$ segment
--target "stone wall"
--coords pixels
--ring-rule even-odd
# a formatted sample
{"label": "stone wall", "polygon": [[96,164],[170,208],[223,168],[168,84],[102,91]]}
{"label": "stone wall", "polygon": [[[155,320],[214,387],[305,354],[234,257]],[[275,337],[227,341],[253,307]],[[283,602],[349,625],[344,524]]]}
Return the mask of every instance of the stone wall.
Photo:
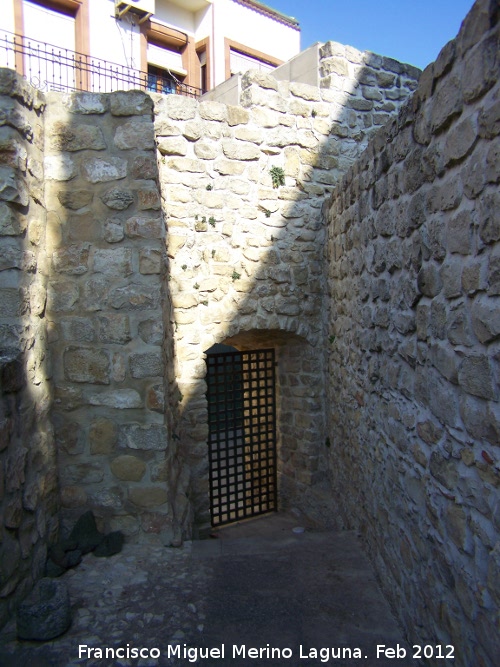
{"label": "stone wall", "polygon": [[51,402],[51,366],[47,349],[47,330],[45,313],[47,270],[45,250],[45,230],[46,216],[43,204],[43,122],[44,102],[41,96],[11,71],[0,69],[0,503],[0,626],[9,618],[15,605],[24,597],[43,572],[48,546],[57,536],[58,491],[53,431],[48,415]]}
{"label": "stone wall", "polygon": [[[271,345],[278,348],[279,445],[281,504],[310,504],[311,495],[302,492],[307,485],[324,483],[326,467],[317,443],[324,441],[323,368],[320,360],[323,228],[320,209],[326,195],[363,149],[375,122],[368,104],[348,104],[336,91],[285,81],[254,72],[240,78],[241,107],[173,96],[149,96],[136,92],[108,94],[46,94],[43,131],[36,141],[40,155],[36,197],[39,243],[44,254],[47,295],[36,293],[49,338],[40,337],[37,345],[52,352],[54,401],[52,419],[57,447],[62,521],[65,530],[85,509],[93,509],[102,530],[122,529],[130,540],[160,539],[169,545],[209,527],[205,351],[215,343],[230,338],[236,347]],[[345,99],[357,98],[355,78],[362,75],[362,65],[350,70]],[[8,74],[13,96],[20,81]],[[272,184],[272,169],[285,181]]]}
{"label": "stone wall", "polygon": [[58,458],[63,523],[69,524],[86,509],[93,510],[103,530],[122,530],[130,540],[149,539],[162,532],[167,544],[178,539],[173,508],[176,490],[175,444],[168,435],[169,406],[165,404],[165,390],[171,376],[165,369],[172,366],[170,332],[164,328],[164,317],[169,322],[166,283],[165,229],[161,209],[151,98],[139,92],[105,94],[47,94],[45,161],[47,224],[47,249],[50,265],[47,307],[54,372],[55,397],[53,415]]}
{"label": "stone wall", "polygon": [[353,47],[330,41],[319,47],[318,79],[321,90],[330,90],[328,94],[330,101],[339,103],[349,111],[350,118],[357,117],[357,124],[366,131],[384,125],[399,107],[416,89],[421,72],[418,68],[368,51],[362,52]]}
{"label": "stone wall", "polygon": [[499,537],[500,435],[500,338],[499,102],[498,2],[478,1],[466,19],[458,37],[444,47],[436,61],[423,72],[418,90],[396,120],[390,121],[371,141],[367,150],[343,178],[324,211],[328,219],[327,278],[331,293],[326,335],[328,342],[328,434],[330,445],[330,471],[334,494],[343,509],[345,526],[362,531],[386,592],[413,641],[454,644],[457,665],[494,665],[500,652],[498,627],[500,547]]}
{"label": "stone wall", "polygon": [[[130,540],[179,544],[182,539],[205,534],[209,526],[206,377],[206,352],[222,341],[239,349],[277,348],[278,445],[280,508],[295,506],[328,524],[343,524],[362,531],[387,592],[413,640],[456,644],[460,664],[488,665],[497,650],[493,620],[498,610],[498,437],[499,433],[498,180],[497,3],[479,0],[457,38],[424,73],[416,95],[395,115],[415,85],[416,70],[330,42],[322,47],[322,87],[284,81],[254,71],[240,78],[240,105],[138,93],[37,95],[11,72],[1,70],[0,333],[2,352],[0,499],[4,516],[0,560],[5,614],[41,572],[48,542],[57,535],[57,475],[63,528],[91,508],[103,530],[122,529]],[[54,393],[51,421],[46,417]]]}
{"label": "stone wall", "polygon": [[[322,344],[322,259],[324,232],[320,209],[327,194],[364,148],[373,125],[372,107],[344,107],[345,100],[333,91],[293,82],[279,81],[270,75],[251,71],[241,77],[241,107],[210,100],[195,101],[172,96],[156,98],[155,124],[160,161],[161,188],[168,229],[168,245],[177,381],[181,399],[177,437],[192,474],[190,492],[196,525],[209,526],[206,383],[205,353],[214,343],[231,341],[239,350],[266,345],[280,349],[278,380],[279,405],[278,440],[280,507],[295,505],[303,508],[312,498],[304,490],[325,480],[323,458],[324,425]],[[282,169],[283,184],[273,184],[272,170]]]}

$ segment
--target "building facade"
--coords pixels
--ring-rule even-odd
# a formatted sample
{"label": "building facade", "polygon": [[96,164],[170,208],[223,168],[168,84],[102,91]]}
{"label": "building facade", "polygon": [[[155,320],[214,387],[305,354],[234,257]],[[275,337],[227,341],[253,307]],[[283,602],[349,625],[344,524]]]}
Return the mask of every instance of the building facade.
{"label": "building facade", "polygon": [[300,31],[298,22],[254,0],[6,0],[0,24],[0,65],[13,67],[41,89],[77,89],[109,92],[113,90],[142,87],[154,92],[206,92],[237,73],[253,68],[269,70],[287,61],[300,51]]}

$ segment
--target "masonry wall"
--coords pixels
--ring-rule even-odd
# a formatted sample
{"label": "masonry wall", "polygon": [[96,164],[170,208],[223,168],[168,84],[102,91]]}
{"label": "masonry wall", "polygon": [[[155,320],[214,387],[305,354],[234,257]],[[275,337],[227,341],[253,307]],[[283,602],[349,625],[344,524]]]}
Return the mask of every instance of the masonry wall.
{"label": "masonry wall", "polygon": [[[52,351],[54,400],[52,418],[58,455],[61,511],[64,530],[86,509],[93,509],[102,530],[122,529],[130,540],[160,539],[170,545],[209,525],[205,351],[214,343],[231,337],[237,346],[262,346],[265,337],[247,332],[274,332],[265,343],[281,348],[280,413],[287,422],[280,436],[281,505],[300,502],[302,485],[326,479],[317,444],[324,440],[321,351],[322,247],[324,236],[320,214],[324,197],[365,146],[371,121],[368,109],[347,109],[327,91],[299,83],[278,82],[271,76],[251,72],[242,78],[242,107],[171,96],[148,96],[137,92],[105,94],[46,94],[37,145],[41,164],[36,198],[41,214],[40,246],[44,253],[47,300],[40,306],[49,335],[38,342]],[[282,169],[283,184],[272,183],[271,169]],[[20,80],[8,74],[13,91]]]}
{"label": "masonry wall", "polygon": [[498,627],[500,546],[499,538],[500,432],[499,377],[500,300],[499,272],[500,232],[498,183],[499,173],[498,2],[477,1],[456,39],[445,46],[435,63],[424,71],[417,92],[398,117],[376,135],[354,167],[343,177],[325,210],[328,220],[327,277],[331,295],[326,336],[329,345],[328,426],[332,488],[343,510],[345,526],[362,531],[386,592],[413,641],[455,645],[456,665],[495,665],[500,651]]}
{"label": "masonry wall", "polygon": [[[278,444],[280,507],[297,506],[313,513],[311,486],[320,489],[326,480],[324,458],[324,433],[322,317],[323,284],[322,259],[324,236],[321,208],[326,195],[363,149],[373,128],[372,104],[356,109],[345,101],[355,97],[347,85],[343,95],[304,84],[277,80],[273,76],[251,71],[241,77],[240,107],[209,100],[200,102],[172,96],[155,98],[155,128],[160,159],[160,181],[168,230],[169,288],[172,300],[177,384],[181,396],[178,428],[179,448],[191,471],[190,495],[196,525],[208,527],[210,521],[208,492],[207,423],[205,352],[216,342],[230,342],[239,349],[267,346],[279,349],[278,391],[279,401]],[[273,183],[272,169],[282,169],[283,183]],[[349,73],[352,86],[359,71]]]}
{"label": "masonry wall", "polygon": [[50,271],[47,307],[54,372],[54,402],[53,419],[57,448],[63,525],[68,526],[87,509],[92,509],[102,530],[122,530],[130,540],[151,540],[161,533],[166,544],[179,540],[174,507],[178,472],[175,461],[176,448],[169,435],[170,410],[164,394],[171,378],[171,334],[164,326],[164,317],[168,325],[169,301],[164,289],[166,268],[165,233],[158,182],[151,98],[140,92],[118,93],[107,95],[80,93],[47,95],[45,158],[45,198],[47,210],[47,249]]}
{"label": "masonry wall", "polygon": [[27,593],[44,570],[48,544],[57,538],[58,520],[58,495],[55,446],[49,412],[51,404],[51,363],[47,348],[46,285],[48,275],[45,248],[46,212],[43,203],[43,126],[44,102],[43,97],[8,70],[0,70],[0,385],[0,626],[10,617],[15,606]]}

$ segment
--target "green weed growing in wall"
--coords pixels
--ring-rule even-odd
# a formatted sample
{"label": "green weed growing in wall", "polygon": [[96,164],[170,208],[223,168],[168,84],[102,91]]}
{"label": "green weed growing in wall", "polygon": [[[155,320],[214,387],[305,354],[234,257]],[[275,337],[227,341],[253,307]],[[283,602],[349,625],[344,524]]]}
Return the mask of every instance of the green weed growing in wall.
{"label": "green weed growing in wall", "polygon": [[277,189],[278,188],[285,185],[285,174],[283,168],[276,166],[270,168],[270,173],[272,181],[273,188]]}

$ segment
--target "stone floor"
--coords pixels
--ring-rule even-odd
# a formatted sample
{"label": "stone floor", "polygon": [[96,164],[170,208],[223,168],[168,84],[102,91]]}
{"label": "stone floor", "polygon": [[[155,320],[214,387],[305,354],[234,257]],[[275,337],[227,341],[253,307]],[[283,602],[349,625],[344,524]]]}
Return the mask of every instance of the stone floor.
{"label": "stone floor", "polygon": [[[366,667],[415,667],[417,661],[377,657],[376,644],[408,648],[403,635],[378,587],[375,576],[353,532],[318,531],[300,525],[294,516],[274,514],[219,530],[213,539],[188,543],[179,549],[125,545],[122,552],[110,558],[97,558],[89,553],[78,567],[62,576],[69,586],[74,621],[68,632],[58,639],[44,643],[17,641],[14,620],[0,632],[0,666],[5,667],[73,667],[79,665],[102,667],[185,667],[194,663],[210,667],[250,665],[303,667],[332,664],[345,667],[362,664]],[[116,651],[102,658],[89,648]],[[127,656],[127,650],[142,649],[143,657]],[[252,649],[265,649],[257,658]]]}

